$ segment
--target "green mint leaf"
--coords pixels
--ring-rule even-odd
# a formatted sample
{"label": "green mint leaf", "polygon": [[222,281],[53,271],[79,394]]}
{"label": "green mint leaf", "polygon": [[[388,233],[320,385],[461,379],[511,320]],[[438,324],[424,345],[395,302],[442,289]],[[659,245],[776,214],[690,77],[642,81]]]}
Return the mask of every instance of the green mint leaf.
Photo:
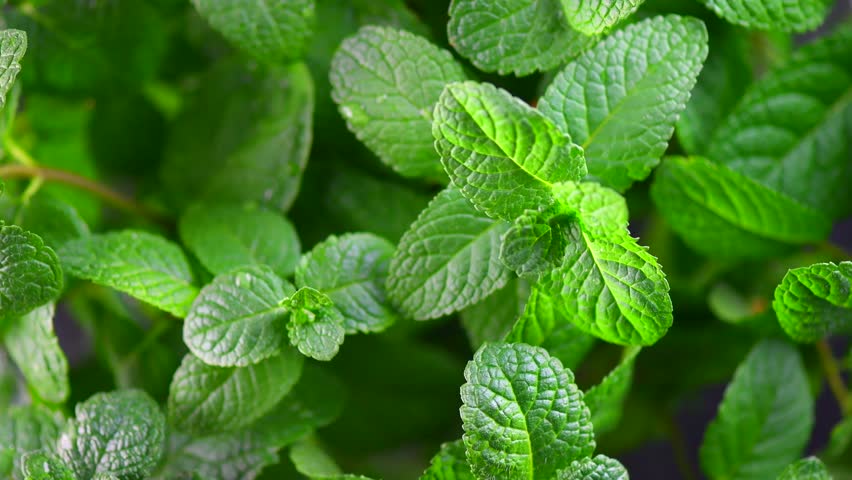
{"label": "green mint leaf", "polygon": [[479,69],[488,72],[496,72],[502,75],[513,73],[518,76],[528,75],[534,72],[551,70],[595,44],[596,38],[586,36],[569,28],[564,18],[559,0],[494,0],[486,3],[475,0],[454,0],[450,5],[447,29],[450,44],[464,57],[468,59]]}
{"label": "green mint leaf", "polygon": [[52,456],[44,453],[32,453],[24,455],[22,462],[22,471],[26,480],[77,480],[72,470],[66,464]]}
{"label": "green mint leaf", "polygon": [[506,267],[514,271],[522,278],[536,280],[542,275],[560,266],[569,238],[565,230],[573,220],[571,216],[555,213],[551,211],[541,212],[533,210],[528,210],[516,219],[509,230],[502,236],[501,243],[500,258]]}
{"label": "green mint leaf", "polygon": [[761,0],[757,2],[751,2],[747,0],[703,0],[703,3],[721,17],[730,22],[750,29],[765,30],[778,30],[788,32],[803,32],[815,29],[823,22],[829,10],[830,2],[823,0],[794,0],[790,1],[774,0]]}
{"label": "green mint leaf", "polygon": [[540,282],[532,287],[522,314],[506,337],[506,342],[523,343],[544,348],[553,356],[559,359],[566,368],[576,368],[595,343],[595,337],[587,334],[582,331],[569,320],[570,314],[563,302],[561,295],[552,293]]}
{"label": "green mint leaf", "polygon": [[852,144],[849,140],[849,117],[852,113],[852,40],[852,25],[841,25],[836,31],[798,50],[789,61],[751,86],[734,110],[716,131],[709,144],[707,157],[833,218],[852,212],[852,164],[848,160],[852,154]]}
{"label": "green mint leaf", "polygon": [[[53,449],[60,432],[61,424],[58,418],[53,416],[44,409],[34,406],[14,406],[4,410],[0,415],[0,453],[4,451],[11,452],[12,467],[11,478],[15,480],[22,479],[20,463],[24,454],[44,449]],[[7,473],[0,469],[0,474]]]}
{"label": "green mint leaf", "polygon": [[56,254],[50,247],[46,246],[39,236],[13,225],[0,225],[0,258],[2,258],[2,270],[0,270],[0,318],[26,314],[35,308],[53,300],[61,293],[64,284],[62,270]]}
{"label": "green mint leaf", "polygon": [[800,203],[790,197],[766,187],[737,172],[699,157],[668,157],[657,171],[651,191],[651,195],[661,214],[690,247],[708,256],[735,258],[759,258],[787,252],[791,245],[820,241],[827,237],[832,227],[831,221],[822,213]]}
{"label": "green mint leaf", "polygon": [[15,223],[23,228],[32,232],[43,238],[45,244],[54,246],[58,248],[68,241],[89,235],[89,228],[75,208],[71,205],[47,195],[38,195],[29,200],[26,205],[20,205],[15,214]]}
{"label": "green mint leaf", "polygon": [[[646,19],[616,32],[571,63],[557,75],[539,102],[539,110],[560,129],[583,147],[590,175],[605,185],[620,191],[626,190],[632,183],[647,177],[665,151],[679,113],[684,109],[708,51],[708,35],[703,22],[693,18],[670,15]],[[622,72],[616,76],[605,73],[615,70]]]}
{"label": "green mint leaf", "polygon": [[53,324],[54,304],[49,303],[11,321],[3,336],[3,342],[9,354],[23,374],[33,392],[40,398],[50,403],[59,404],[64,402],[68,397],[70,390],[68,375],[68,362],[55,334]]}
{"label": "green mint leaf", "polygon": [[158,480],[173,480],[187,478],[195,480],[196,476],[202,480],[231,480],[237,478],[256,478],[265,467],[279,462],[278,447],[264,442],[262,438],[252,435],[249,430],[208,436],[188,436],[172,432],[170,436],[170,452],[160,475],[153,477]]}
{"label": "green mint leaf", "polygon": [[208,285],[203,288],[193,303],[184,322],[183,338],[186,345],[194,355],[209,365],[220,366],[246,366],[257,363],[278,353],[286,341],[284,330],[287,319],[287,311],[279,302],[296,291],[290,283],[282,280],[267,266],[247,266],[218,276]]}
{"label": "green mint leaf", "polygon": [[367,26],[341,44],[332,61],[330,76],[333,97],[350,130],[388,165],[402,175],[409,177],[429,177],[445,180],[441,166],[435,157],[431,130],[432,110],[446,84],[466,80],[466,75],[449,52],[439,48],[423,38],[404,31],[385,27]]}
{"label": "green mint leaf", "polygon": [[852,262],[846,261],[837,264],[829,262],[816,264],[806,267],[792,269],[787,272],[774,294],[773,308],[784,331],[793,339],[800,342],[814,342],[833,333],[844,333],[852,331]]}
{"label": "green mint leaf", "polygon": [[621,463],[614,459],[601,455],[595,456],[576,461],[567,469],[558,473],[557,480],[629,480],[628,472]]}
{"label": "green mint leaf", "polygon": [[757,344],[738,368],[726,390],[716,418],[707,426],[700,452],[701,466],[710,478],[760,479],[773,478],[783,470],[785,466],[799,457],[809,438],[814,421],[813,401],[802,361],[796,349],[786,343],[775,340],[764,340]]}
{"label": "green mint leaf", "polygon": [[289,456],[295,467],[298,472],[311,479],[336,477],[343,474],[339,467],[335,462],[323,449],[316,438],[312,436],[309,436],[300,440],[291,446]]}
{"label": "green mint leaf", "polygon": [[397,315],[388,303],[385,287],[390,262],[396,248],[386,240],[368,233],[352,233],[338,237],[332,236],[316,246],[302,258],[296,270],[295,281],[298,287],[310,286],[322,292],[333,302],[334,306],[342,315],[346,334],[357,333],[381,332],[390,326],[397,320]]}
{"label": "green mint leaf", "polygon": [[190,354],[186,355],[174,376],[169,390],[168,407],[169,420],[179,431],[202,434],[231,431],[243,428],[270,411],[293,387],[301,374],[304,358],[293,349],[285,348],[280,353],[255,364],[244,367],[216,367],[207,364]]}
{"label": "green mint leaf", "polygon": [[504,287],[488,296],[484,299],[460,312],[461,323],[467,335],[471,347],[476,350],[486,342],[497,342],[502,340],[512,328],[518,318],[523,312],[525,303],[530,294],[529,284],[521,279],[511,279]]}
{"label": "green mint leaf", "polygon": [[554,185],[554,193],[561,210],[568,212],[576,217],[583,230],[594,236],[609,236],[613,231],[627,228],[629,221],[629,211],[624,197],[614,190],[592,182],[565,182]]}
{"label": "green mint leaf", "polygon": [[511,273],[499,259],[500,236],[508,229],[508,224],[490,219],[478,211],[457,189],[449,188],[438,194],[412,225],[400,241],[390,266],[387,287],[390,300],[405,314],[418,320],[435,319],[474,304],[506,284]]}
{"label": "green mint leaf", "polygon": [[553,477],[557,470],[567,467],[572,461],[588,456],[594,451],[595,443],[589,410],[583,402],[583,393],[575,386],[573,373],[543,349],[523,344],[485,344],[476,354],[465,370],[466,383],[460,388],[463,405],[460,410],[465,432],[464,439],[471,468],[477,478],[501,478],[509,480]]}
{"label": "green mint leaf", "polygon": [[98,393],[75,407],[76,418],[69,421],[57,442],[58,454],[65,463],[70,466],[79,479],[93,478],[97,474],[111,474],[122,480],[133,480],[146,478],[158,463],[164,451],[166,421],[157,403],[145,393],[139,390],[124,390],[107,393]]}
{"label": "green mint leaf", "polygon": [[4,107],[7,94],[12,87],[21,68],[20,63],[27,49],[27,37],[26,32],[20,30],[10,29],[0,31],[0,108]]}
{"label": "green mint leaf", "polygon": [[193,285],[193,275],[186,257],[178,246],[159,236],[141,231],[127,230],[85,237],[66,243],[60,250],[60,256],[63,266],[70,275],[121,291],[179,317],[185,317],[199,290]]}
{"label": "green mint leaf", "polygon": [[433,133],[435,145],[445,169],[452,181],[468,199],[488,216],[509,221],[513,220],[525,211],[547,207],[553,203],[551,183],[580,180],[586,173],[583,151],[541,114],[506,91],[485,83],[465,82],[447,85],[434,109]]}
{"label": "green mint leaf", "polygon": [[466,452],[463,440],[457,440],[449,443],[442,444],[439,452],[432,459],[429,467],[420,478],[420,480],[475,480],[476,478],[472,473],[466,457]]}
{"label": "green mint leaf", "polygon": [[591,413],[592,422],[595,427],[595,433],[599,435],[615,430],[618,426],[622,416],[623,405],[632,385],[634,367],[636,358],[642,348],[636,347],[630,347],[624,354],[619,364],[596,385],[590,388],[584,396],[584,400]]}
{"label": "green mint leaf", "polygon": [[299,58],[306,49],[314,28],[315,0],[290,0],[286,2],[280,2],[264,0],[192,0],[196,9],[213,27],[232,43],[257,59],[265,62],[276,63]]}
{"label": "green mint leaf", "polygon": [[344,318],[331,299],[323,293],[311,287],[302,287],[288,298],[281,303],[290,313],[290,317],[287,327],[291,344],[298,348],[301,353],[317,360],[326,361],[331,360],[337,353],[345,337]]}
{"label": "green mint leaf", "polygon": [[216,205],[198,204],[188,209],[182,216],[178,225],[181,239],[207,269],[215,274],[221,274],[242,266],[253,265],[266,265],[272,268],[277,275],[285,277],[293,274],[301,252],[300,241],[292,224],[279,214],[251,205]]}
{"label": "green mint leaf", "polygon": [[635,12],[644,0],[562,0],[563,13],[571,27],[584,34],[591,35],[603,33]]}
{"label": "green mint leaf", "polygon": [[777,478],[779,480],[831,480],[832,478],[825,465],[817,458],[812,456],[807,458],[801,459],[788,466]]}

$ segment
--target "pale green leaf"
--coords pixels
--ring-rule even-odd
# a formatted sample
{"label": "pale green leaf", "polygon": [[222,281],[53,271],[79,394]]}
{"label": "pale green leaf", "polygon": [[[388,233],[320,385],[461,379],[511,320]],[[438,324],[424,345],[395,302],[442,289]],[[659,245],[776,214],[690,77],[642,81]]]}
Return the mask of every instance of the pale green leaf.
{"label": "pale green leaf", "polygon": [[587,35],[593,35],[605,32],[635,12],[644,0],[562,0],[563,12],[569,24],[578,31]]}
{"label": "pale green leaf", "polygon": [[3,336],[3,342],[9,354],[23,374],[33,392],[40,398],[50,403],[59,404],[66,400],[70,392],[68,376],[68,361],[58,342],[53,326],[54,304],[49,303],[11,321]]}
{"label": "pale green leaf", "polygon": [[423,38],[404,31],[386,27],[368,26],[359,30],[357,34],[343,41],[333,58],[330,73],[333,97],[350,130],[388,165],[405,177],[428,177],[446,180],[434,150],[431,130],[432,110],[446,84],[466,80],[465,73],[449,52],[439,48]]}
{"label": "pale green leaf", "polygon": [[619,364],[596,385],[590,388],[586,393],[584,399],[592,415],[592,422],[598,435],[612,431],[618,426],[622,416],[624,402],[630,390],[632,384],[634,367],[636,358],[641,349],[637,347],[631,347],[624,354]]}
{"label": "pale green leaf", "polygon": [[557,75],[539,102],[541,112],[583,147],[590,175],[605,185],[620,191],[626,190],[631,184],[647,177],[665,151],[679,114],[685,107],[708,51],[708,35],[703,22],[693,18],[670,15],[649,18],[618,31],[571,63]]}
{"label": "pale green leaf", "polygon": [[845,261],[837,264],[829,262],[789,270],[780,284],[775,290],[773,308],[782,327],[789,336],[798,342],[813,342],[835,333],[852,333],[852,262]]}
{"label": "pale green leaf", "polygon": [[[24,479],[20,473],[20,463],[24,454],[45,449],[53,449],[60,432],[61,425],[58,419],[43,409],[35,406],[13,406],[0,413],[0,452],[11,452],[11,458],[13,465],[11,473],[14,480]],[[0,469],[0,474],[10,472],[4,472]]]}
{"label": "pale green leaf", "polygon": [[479,301],[507,283],[511,273],[499,259],[500,237],[508,229],[508,224],[490,219],[480,212],[456,189],[450,188],[439,193],[421,214],[401,240],[391,262],[387,284],[388,296],[402,312],[418,320],[433,319],[462,309]]}
{"label": "pale green leaf", "polygon": [[17,75],[21,68],[20,63],[27,49],[27,37],[26,32],[20,30],[10,29],[0,31],[0,109],[5,105],[6,95],[12,87],[15,81]]}
{"label": "pale green leaf", "polygon": [[335,462],[323,449],[316,438],[312,436],[309,436],[300,440],[291,446],[289,456],[297,471],[302,474],[311,479],[333,477],[343,473]]}
{"label": "pale green leaf", "polygon": [[778,30],[788,32],[802,32],[812,30],[819,26],[825,18],[829,10],[830,1],[826,0],[702,0],[705,4],[719,16],[732,23],[752,29],[765,30]]}
{"label": "pale green leaf", "polygon": [[616,191],[593,182],[565,182],[554,185],[554,194],[561,210],[575,216],[584,231],[594,236],[608,236],[614,231],[628,227],[629,213],[625,198]]}
{"label": "pale green leaf", "polygon": [[508,333],[524,310],[524,306],[530,294],[530,288],[528,283],[521,279],[511,279],[506,286],[488,296],[484,299],[460,312],[461,323],[466,332],[471,347],[475,350],[486,342],[494,342],[501,341]]}
{"label": "pale green leaf", "polygon": [[344,340],[345,330],[343,316],[329,297],[323,293],[311,287],[302,287],[281,303],[290,313],[290,318],[287,325],[290,341],[301,353],[317,360],[326,361],[331,360],[337,353]]}
{"label": "pale green leaf", "polygon": [[557,480],[629,480],[628,472],[621,463],[614,459],[602,455],[598,455],[573,462],[569,468],[560,472],[557,477]]}
{"label": "pale green leaf", "polygon": [[568,135],[562,133],[543,115],[506,91],[486,83],[464,82],[450,84],[444,90],[434,110],[433,132],[435,145],[445,169],[452,181],[471,202],[490,217],[511,221],[526,211],[548,207],[554,202],[551,187],[552,183],[579,180],[586,174],[583,150],[573,143]]}
{"label": "pale green leaf", "polygon": [[429,467],[420,478],[420,480],[476,480],[467,461],[465,447],[463,440],[457,440],[442,445],[440,451],[432,459]]}
{"label": "pale green leaf", "polygon": [[24,455],[22,462],[22,468],[25,480],[77,480],[72,470],[61,461],[48,454],[39,452]]}
{"label": "pale green leaf", "polygon": [[54,250],[45,245],[39,236],[13,225],[0,225],[0,257],[2,264],[0,271],[0,318],[25,314],[37,307],[53,300],[59,295],[63,287],[63,276],[59,260]]}
{"label": "pale green leaf", "polygon": [[553,477],[557,470],[567,467],[572,461],[588,456],[594,451],[595,443],[589,410],[583,402],[583,394],[574,383],[573,373],[543,349],[523,344],[486,344],[476,354],[465,370],[466,383],[461,388],[464,440],[471,469],[477,478],[499,478],[509,480]]}
{"label": "pale green leaf", "polygon": [[822,461],[815,457],[811,456],[797,461],[788,466],[777,478],[777,480],[832,480],[832,478]]}
{"label": "pale green leaf", "polygon": [[764,340],[756,345],[738,368],[728,386],[716,417],[706,429],[700,452],[701,466],[711,479],[741,480],[774,478],[791,462],[800,456],[809,439],[814,422],[814,402],[801,358],[795,348],[778,340]]}
{"label": "pale green leaf", "polygon": [[67,243],[60,249],[60,259],[68,274],[121,291],[179,317],[185,317],[199,290],[193,285],[193,275],[186,257],[178,246],[159,236],[141,231],[126,230],[117,232],[87,236]]}

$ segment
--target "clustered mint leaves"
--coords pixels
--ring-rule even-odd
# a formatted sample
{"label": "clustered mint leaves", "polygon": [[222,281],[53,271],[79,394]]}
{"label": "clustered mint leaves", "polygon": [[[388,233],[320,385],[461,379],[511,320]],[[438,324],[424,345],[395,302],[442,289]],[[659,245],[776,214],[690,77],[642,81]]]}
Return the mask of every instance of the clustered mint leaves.
{"label": "clustered mint leaves", "polygon": [[[628,480],[628,471],[615,457],[634,443],[665,432],[678,441],[673,406],[706,385],[728,382],[717,412],[703,434],[698,466],[709,479],[842,479],[852,471],[852,402],[841,371],[852,371],[852,354],[841,364],[826,339],[852,333],[852,260],[829,240],[833,228],[852,213],[852,30],[848,18],[794,49],[790,35],[823,26],[832,2],[825,0],[700,0],[687,7],[656,0],[452,0],[446,4],[413,0],[193,0],[189,6],[166,0],[72,6],[62,0],[6,5],[0,35],[0,181],[0,476],[17,480],[80,480],[308,478],[314,480],[370,479],[347,471],[425,480]],[[843,415],[824,451],[806,451],[816,420],[816,389],[825,377]],[[70,315],[91,342],[91,365],[73,357],[53,322]],[[398,448],[438,453],[401,468]],[[104,205],[127,215],[106,215]]]}

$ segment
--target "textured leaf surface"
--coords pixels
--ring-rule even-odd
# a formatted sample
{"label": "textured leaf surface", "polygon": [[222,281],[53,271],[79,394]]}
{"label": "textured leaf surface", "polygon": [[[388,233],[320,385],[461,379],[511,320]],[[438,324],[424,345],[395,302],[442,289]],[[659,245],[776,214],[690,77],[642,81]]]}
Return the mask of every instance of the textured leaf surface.
{"label": "textured leaf surface", "polygon": [[813,400],[799,353],[790,345],[774,340],[764,340],[755,346],[737,370],[725,393],[716,418],[707,426],[700,452],[701,465],[711,479],[759,479],[774,478],[790,463],[799,457],[809,438],[814,421]]}
{"label": "textured leaf surface", "polygon": [[614,231],[627,227],[629,222],[629,212],[625,198],[616,191],[593,182],[567,182],[554,185],[554,194],[560,206],[561,210],[569,212],[577,218],[583,230],[595,236],[608,236]]}
{"label": "textured leaf surface", "polygon": [[636,357],[642,349],[633,347],[629,349],[624,355],[620,363],[596,385],[589,389],[583,398],[592,415],[592,422],[598,435],[614,430],[621,420],[624,402],[631,388]]}
{"label": "textured leaf surface", "polygon": [[852,262],[846,261],[838,264],[830,263],[820,263],[805,267],[789,270],[775,291],[773,305],[779,322],[787,334],[796,341],[805,342],[814,342],[826,336],[836,333],[847,333],[852,331]]}
{"label": "textured leaf surface", "polygon": [[544,208],[553,203],[551,183],[580,180],[586,173],[583,151],[541,114],[506,91],[486,83],[464,82],[447,85],[434,110],[433,132],[435,145],[445,169],[452,181],[469,200],[490,217],[512,221],[526,210]]}
{"label": "textured leaf surface", "polygon": [[397,316],[389,303],[385,289],[390,261],[395,251],[395,247],[385,239],[366,233],[354,233],[337,237],[333,236],[316,246],[301,259],[295,275],[297,287],[309,286],[319,290],[331,299],[335,307],[343,316],[346,333],[367,332],[380,332],[396,322]]}
{"label": "textured leaf surface", "polygon": [[209,365],[224,366],[245,366],[259,362],[279,352],[282,345],[286,345],[285,328],[288,312],[279,302],[296,291],[293,286],[277,277],[268,266],[250,266],[240,268],[216,277],[213,282],[203,288],[193,304],[184,322],[184,341],[194,355]]}
{"label": "textured leaf surface", "polygon": [[98,393],[75,407],[76,418],[69,421],[57,443],[58,454],[65,463],[70,466],[79,479],[91,478],[97,474],[111,474],[123,480],[133,480],[146,478],[158,463],[164,451],[166,423],[157,403],[145,393],[139,390],[124,390],[107,393]]}
{"label": "textured leaf surface", "polygon": [[292,224],[280,215],[254,206],[220,205],[199,204],[188,209],[181,218],[179,224],[179,231],[182,240],[208,270],[215,274],[221,274],[241,266],[254,265],[266,265],[272,268],[277,275],[285,277],[293,274],[301,252],[300,241]]}
{"label": "textured leaf surface", "polygon": [[511,269],[523,278],[535,280],[544,274],[560,266],[569,238],[566,230],[573,220],[570,216],[557,214],[550,211],[542,212],[529,210],[514,220],[511,227],[504,235],[501,240],[500,258],[506,267]]}
{"label": "textured leaf surface", "polygon": [[40,237],[17,226],[3,225],[0,229],[0,317],[22,315],[52,300],[60,294],[63,286],[63,277],[59,259],[54,251],[44,243]]}
{"label": "textured leaf surface", "polygon": [[45,410],[34,406],[14,406],[3,411],[0,415],[0,453],[9,451],[13,465],[11,478],[18,480],[23,478],[20,474],[20,463],[24,454],[44,449],[53,449],[59,434],[62,425]]}
{"label": "textured leaf surface", "polygon": [[429,467],[420,478],[420,480],[476,480],[467,461],[465,447],[463,440],[457,440],[442,445],[440,451],[432,459]]}
{"label": "textured leaf surface", "polygon": [[63,265],[69,274],[105,286],[121,291],[179,317],[185,317],[199,290],[193,285],[193,275],[185,255],[178,246],[159,236],[145,232],[127,230],[119,232],[87,236],[67,243],[60,249],[60,257]]}
{"label": "textured leaf surface", "polygon": [[785,195],[770,189],[722,165],[715,164],[700,157],[669,157],[657,171],[651,192],[655,203],[665,219],[690,247],[708,256],[742,258],[759,258],[785,252],[789,245],[823,241],[832,229],[831,221],[823,214]]}
{"label": "textured leaf surface", "polygon": [[476,210],[457,189],[450,188],[439,193],[413,224],[400,241],[390,267],[387,285],[389,297],[402,312],[418,320],[433,319],[462,309],[475,303],[506,284],[511,273],[499,259],[500,237],[508,229],[508,224],[492,220]]}
{"label": "textured leaf surface", "polygon": [[797,461],[788,466],[778,477],[778,480],[831,480],[832,477],[821,460],[815,457],[809,457]]}
{"label": "textured leaf surface", "polygon": [[290,319],[287,325],[290,341],[303,354],[317,360],[326,361],[331,360],[337,353],[344,340],[345,330],[343,316],[330,298],[321,292],[310,287],[302,287],[281,304],[290,312]]}
{"label": "textured leaf surface", "polygon": [[445,179],[440,163],[435,154],[431,132],[432,110],[446,84],[467,79],[462,69],[447,51],[439,48],[423,38],[404,31],[385,27],[367,26],[343,42],[333,58],[330,73],[333,97],[350,130],[388,165],[404,176],[413,177],[422,176]]}
{"label": "textured leaf surface", "polygon": [[496,0],[485,3],[475,0],[452,0],[449,12],[448,35],[450,44],[463,56],[468,59],[479,69],[488,72],[496,72],[502,75],[510,73],[520,76],[552,69],[590,47],[597,40],[593,37],[588,37],[570,29],[563,18],[559,0]]}
{"label": "textured leaf surface", "polygon": [[38,308],[27,314],[10,321],[3,337],[4,344],[10,356],[21,371],[30,387],[40,398],[50,403],[59,404],[66,400],[70,392],[68,376],[68,362],[55,334],[53,324],[55,306],[51,303]]}
{"label": "textured leaf surface", "polygon": [[571,63],[557,75],[539,102],[539,110],[584,149],[590,175],[605,185],[620,191],[627,189],[633,182],[646,178],[665,151],[679,114],[685,106],[708,51],[708,34],[702,22],[693,18],[670,15],[647,19],[618,31]]}
{"label": "textured leaf surface", "polygon": [[256,364],[245,367],[217,367],[208,365],[190,354],[186,355],[181,365],[175,373],[170,389],[168,407],[170,423],[181,431],[201,434],[236,430],[246,426],[270,411],[292,388],[301,374],[303,359],[294,349],[286,348],[282,352]]}
{"label": "textured leaf surface", "polygon": [[834,218],[852,211],[852,164],[848,160],[852,154],[852,74],[852,25],[842,25],[837,31],[798,50],[786,64],[765,76],[751,87],[734,110],[716,131],[709,145],[707,156],[750,178]]}
{"label": "textured leaf surface", "polygon": [[486,344],[476,354],[465,370],[466,383],[461,388],[462,401],[461,415],[465,432],[464,441],[472,471],[479,478],[527,479],[536,478],[550,478],[573,461],[591,454],[595,447],[594,437],[589,411],[583,401],[583,395],[574,383],[573,373],[542,349],[523,344]]}
{"label": "textured leaf surface", "polygon": [[77,480],[72,470],[61,461],[51,456],[44,453],[33,453],[25,455],[22,462],[23,466],[23,473],[26,480]]}
{"label": "textured leaf surface", "polygon": [[615,25],[635,12],[644,0],[562,0],[563,13],[568,22],[574,29],[587,35],[593,35],[605,32]]}
{"label": "textured leaf surface", "polygon": [[628,472],[621,463],[614,459],[602,455],[598,455],[593,458],[587,458],[573,462],[569,468],[560,472],[557,478],[559,480],[629,480]]}
{"label": "textured leaf surface", "polygon": [[815,29],[822,23],[829,9],[830,2],[825,0],[759,0],[755,1],[745,0],[702,0],[706,5],[721,17],[732,23],[752,29],[769,30],[778,30],[788,32],[802,32]]}
{"label": "textured leaf surface", "polygon": [[193,0],[196,9],[210,24],[232,43],[259,60],[272,63],[276,63],[301,57],[313,32],[315,0],[290,0],[286,1],[256,0]]}
{"label": "textured leaf surface", "polygon": [[0,31],[0,109],[5,105],[6,95],[13,85],[17,75],[21,68],[20,63],[27,48],[27,36],[24,31],[12,29]]}

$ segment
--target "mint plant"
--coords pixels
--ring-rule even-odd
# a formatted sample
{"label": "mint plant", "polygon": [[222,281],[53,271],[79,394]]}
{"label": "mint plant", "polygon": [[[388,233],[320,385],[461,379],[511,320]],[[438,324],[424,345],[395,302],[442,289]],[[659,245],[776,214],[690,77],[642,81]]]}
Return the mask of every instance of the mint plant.
{"label": "mint plant", "polygon": [[[852,28],[841,3],[824,0],[450,0],[117,1],[13,0],[3,3],[0,47],[0,477],[16,480],[273,479],[570,480],[648,478],[706,478],[711,480],[840,479],[852,476],[852,350],[852,242]],[[662,439],[675,456],[648,456],[645,445]]]}

